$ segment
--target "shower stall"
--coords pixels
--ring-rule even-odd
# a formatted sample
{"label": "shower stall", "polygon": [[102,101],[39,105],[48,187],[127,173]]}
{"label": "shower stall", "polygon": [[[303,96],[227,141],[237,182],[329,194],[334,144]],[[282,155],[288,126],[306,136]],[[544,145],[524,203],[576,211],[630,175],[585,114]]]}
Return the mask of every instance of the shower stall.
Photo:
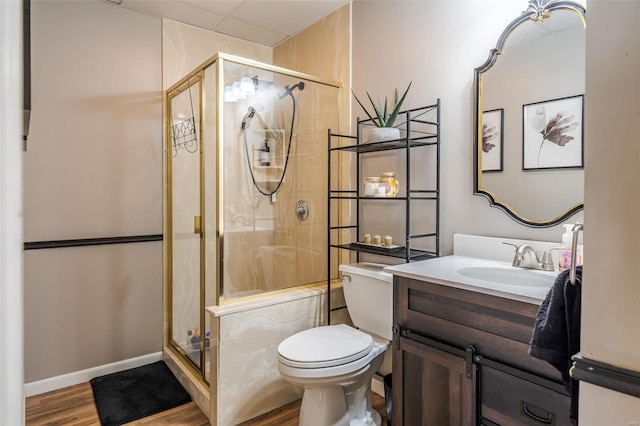
{"label": "shower stall", "polygon": [[208,364],[211,336],[205,313],[205,307],[229,304],[297,286],[327,281],[327,128],[339,128],[340,84],[323,79],[219,52],[169,89],[166,94],[165,267],[165,346],[179,358],[190,373],[206,386],[210,381]]}

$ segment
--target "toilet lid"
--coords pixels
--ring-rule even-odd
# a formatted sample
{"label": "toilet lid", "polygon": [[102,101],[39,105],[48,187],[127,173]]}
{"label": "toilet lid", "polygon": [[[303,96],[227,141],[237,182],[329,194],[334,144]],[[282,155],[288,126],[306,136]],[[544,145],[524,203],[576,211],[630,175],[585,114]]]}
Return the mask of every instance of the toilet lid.
{"label": "toilet lid", "polygon": [[303,368],[316,368],[329,367],[347,363],[361,358],[370,352],[374,343],[371,336],[344,324],[329,326],[324,326],[306,330],[289,337],[279,344],[278,351],[280,362],[292,367]]}

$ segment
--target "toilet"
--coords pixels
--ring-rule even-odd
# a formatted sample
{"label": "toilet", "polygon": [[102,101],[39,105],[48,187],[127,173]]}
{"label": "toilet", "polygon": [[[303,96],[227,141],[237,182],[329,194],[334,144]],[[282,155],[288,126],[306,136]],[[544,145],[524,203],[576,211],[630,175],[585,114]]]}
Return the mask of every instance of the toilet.
{"label": "toilet", "polygon": [[299,421],[299,426],[338,426],[381,425],[381,417],[371,406],[371,379],[382,364],[385,352],[392,339],[392,275],[381,270],[385,265],[363,262],[354,264],[345,264],[338,266],[342,276],[345,300],[352,320],[356,328],[343,324],[317,327],[300,332],[285,339],[278,347],[278,367],[281,377],[292,385],[304,388]]}

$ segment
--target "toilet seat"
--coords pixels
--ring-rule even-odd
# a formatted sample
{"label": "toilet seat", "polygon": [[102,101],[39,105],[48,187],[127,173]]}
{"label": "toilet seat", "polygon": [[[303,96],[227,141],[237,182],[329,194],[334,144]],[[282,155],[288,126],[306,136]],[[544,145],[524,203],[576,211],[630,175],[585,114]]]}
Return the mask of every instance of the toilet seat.
{"label": "toilet seat", "polygon": [[364,357],[369,354],[374,346],[374,339],[369,335],[344,324],[329,326],[325,326],[309,329],[291,336],[283,341],[278,347],[278,356],[280,363],[292,368],[308,369],[327,368],[350,363]]}

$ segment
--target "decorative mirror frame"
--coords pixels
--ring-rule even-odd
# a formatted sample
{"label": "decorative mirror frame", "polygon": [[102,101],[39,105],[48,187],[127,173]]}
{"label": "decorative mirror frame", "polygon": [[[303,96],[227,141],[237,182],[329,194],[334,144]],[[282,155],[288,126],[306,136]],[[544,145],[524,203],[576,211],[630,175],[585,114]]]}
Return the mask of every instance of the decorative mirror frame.
{"label": "decorative mirror frame", "polygon": [[498,57],[502,52],[509,35],[520,25],[528,20],[541,21],[551,16],[553,11],[562,10],[569,10],[575,12],[582,20],[586,27],[586,12],[583,6],[572,1],[552,0],[529,0],[528,7],[521,15],[510,22],[500,36],[495,48],[490,50],[489,56],[486,62],[474,70],[474,130],[474,162],[473,166],[474,178],[474,194],[486,197],[492,207],[496,207],[500,209],[517,222],[530,227],[539,228],[551,227],[563,222],[576,213],[584,209],[584,203],[577,204],[557,217],[546,221],[537,221],[531,220],[517,213],[509,205],[498,200],[489,190],[481,189],[480,184],[482,171],[478,164],[481,146],[482,122],[480,118],[482,113],[482,90],[480,86],[481,74],[489,70],[495,63]]}

